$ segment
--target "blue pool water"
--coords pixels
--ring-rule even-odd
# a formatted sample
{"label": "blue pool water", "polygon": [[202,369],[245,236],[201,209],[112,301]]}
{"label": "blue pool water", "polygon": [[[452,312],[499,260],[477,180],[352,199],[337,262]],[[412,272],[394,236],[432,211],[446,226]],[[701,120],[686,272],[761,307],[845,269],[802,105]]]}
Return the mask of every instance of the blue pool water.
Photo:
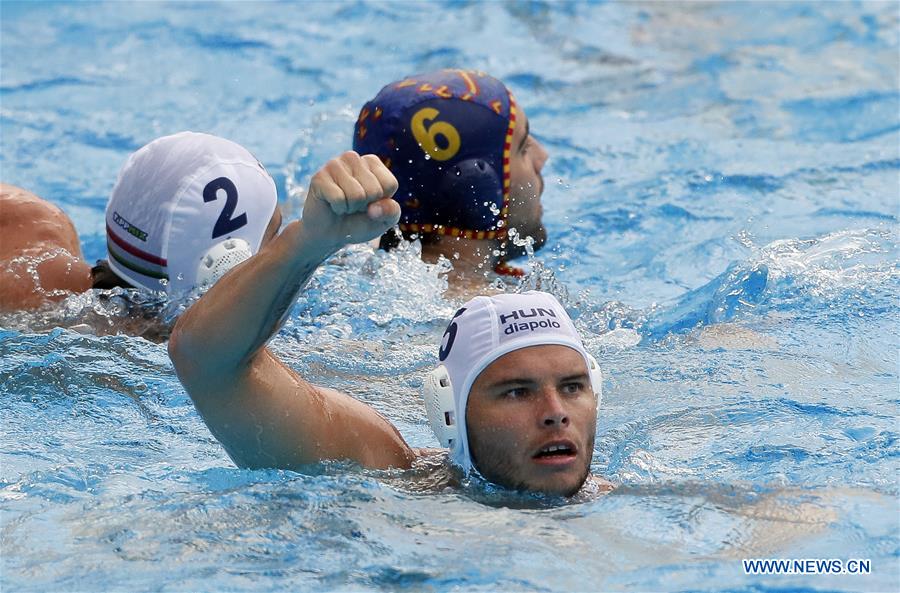
{"label": "blue pool water", "polygon": [[[2,180],[32,190],[60,205],[75,220],[87,259],[104,257],[103,209],[117,172],[129,152],[160,135],[188,129],[224,135],[250,148],[275,176],[283,206],[296,215],[309,175],[327,158],[347,148],[357,109],[386,82],[412,72],[447,66],[483,68],[508,82],[552,156],[546,168],[545,218],[551,237],[523,285],[548,287],[565,299],[606,375],[593,469],[622,486],[612,495],[549,505],[472,489],[436,491],[400,475],[366,473],[337,463],[301,473],[237,470],[203,424],[174,375],[163,345],[128,336],[85,336],[64,328],[88,317],[116,317],[115,306],[92,295],[71,299],[50,317],[9,315],[0,319],[0,585],[3,591],[581,591],[614,590],[703,591],[900,591],[900,509],[898,503],[898,228],[900,181],[900,11],[896,2],[619,4],[591,2],[19,3],[0,3],[0,119]],[[457,301],[443,297],[443,268],[421,264],[413,249],[389,255],[352,247],[321,269],[272,346],[293,367],[314,380],[346,390],[389,416],[413,446],[435,446],[417,395],[422,373],[436,363],[435,345]],[[745,575],[741,558],[871,559],[869,575]]]}

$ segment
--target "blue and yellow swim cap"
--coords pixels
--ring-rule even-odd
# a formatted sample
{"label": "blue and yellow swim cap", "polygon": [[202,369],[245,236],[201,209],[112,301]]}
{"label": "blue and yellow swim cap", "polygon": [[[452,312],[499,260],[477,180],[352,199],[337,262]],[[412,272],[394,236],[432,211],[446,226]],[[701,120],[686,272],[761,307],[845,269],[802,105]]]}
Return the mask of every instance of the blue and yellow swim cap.
{"label": "blue and yellow swim cap", "polygon": [[404,233],[431,233],[473,239],[506,239],[509,196],[509,162],[511,142],[516,120],[516,106],[512,95],[502,82],[482,72],[468,70],[447,69],[412,76],[384,87],[374,99],[365,104],[360,113],[354,130],[354,149],[361,154],[374,154],[380,157],[400,183],[394,198],[400,203],[402,212],[399,226]]}

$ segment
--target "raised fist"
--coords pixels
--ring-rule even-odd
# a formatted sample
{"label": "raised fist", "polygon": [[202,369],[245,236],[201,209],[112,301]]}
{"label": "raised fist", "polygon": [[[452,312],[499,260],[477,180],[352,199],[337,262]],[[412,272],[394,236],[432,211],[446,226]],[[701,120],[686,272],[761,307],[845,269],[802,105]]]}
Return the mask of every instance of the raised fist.
{"label": "raised fist", "polygon": [[398,181],[377,156],[371,155],[361,156],[355,152],[348,151],[326,163],[312,178],[302,216],[302,223],[307,236],[334,250],[347,244],[364,242],[378,237],[398,222],[400,215],[400,205],[391,198],[398,188]]}

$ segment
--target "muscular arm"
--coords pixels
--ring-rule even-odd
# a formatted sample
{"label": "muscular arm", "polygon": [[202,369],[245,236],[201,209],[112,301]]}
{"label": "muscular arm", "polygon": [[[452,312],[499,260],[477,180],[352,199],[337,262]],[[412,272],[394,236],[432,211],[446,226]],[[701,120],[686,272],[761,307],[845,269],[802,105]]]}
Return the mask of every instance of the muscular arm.
{"label": "muscular arm", "polygon": [[348,459],[369,467],[407,467],[414,457],[411,450],[393,426],[370,407],[342,393],[308,383],[265,348],[266,342],[275,334],[303,286],[321,262],[346,243],[369,241],[397,222],[400,206],[389,198],[397,188],[396,180],[377,158],[346,153],[328,164],[313,177],[301,220],[289,224],[282,233],[256,255],[228,273],[179,319],[169,343],[169,351],[178,375],[209,428],[239,466],[293,468],[318,461]]}
{"label": "muscular arm", "polygon": [[81,259],[78,236],[70,219],[62,210],[29,192],[14,186],[0,183],[0,311],[8,311],[37,308],[51,301],[60,300],[72,293],[82,292],[91,288],[90,266]]}

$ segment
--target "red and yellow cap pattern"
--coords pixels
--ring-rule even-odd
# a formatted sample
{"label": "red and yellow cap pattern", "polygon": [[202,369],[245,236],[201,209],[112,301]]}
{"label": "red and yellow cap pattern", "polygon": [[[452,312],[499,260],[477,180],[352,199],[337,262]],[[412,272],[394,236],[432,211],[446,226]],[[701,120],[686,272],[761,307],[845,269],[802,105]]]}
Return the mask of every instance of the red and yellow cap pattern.
{"label": "red and yellow cap pattern", "polygon": [[399,188],[394,197],[401,205],[400,229],[406,232],[439,234],[470,239],[506,239],[510,186],[510,152],[517,111],[514,99],[503,83],[483,72],[471,70],[446,69],[411,76],[387,85],[361,109],[354,131],[354,149],[361,154],[377,154],[398,180]]}

